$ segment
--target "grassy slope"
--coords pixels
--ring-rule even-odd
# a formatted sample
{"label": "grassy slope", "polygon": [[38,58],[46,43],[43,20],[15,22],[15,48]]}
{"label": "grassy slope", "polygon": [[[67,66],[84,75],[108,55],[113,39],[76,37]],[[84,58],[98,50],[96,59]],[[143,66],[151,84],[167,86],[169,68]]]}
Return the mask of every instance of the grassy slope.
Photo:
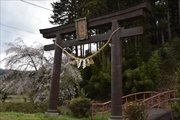
{"label": "grassy slope", "polygon": [[[68,117],[70,116],[65,116],[61,115],[56,117],[50,117],[46,115],[41,113],[33,114],[16,113],[14,112],[1,112],[0,115],[0,120],[79,120],[78,118]],[[91,120],[91,118],[83,118],[80,120]]]}
{"label": "grassy slope", "polygon": [[[15,113],[17,112],[0,112],[0,120],[92,120],[91,117],[87,118],[80,118],[82,119],[78,118],[74,118],[70,116],[61,115],[59,116],[54,117],[50,117],[46,115],[41,113],[33,114]],[[102,116],[100,115],[98,116],[97,117],[96,115],[95,120],[102,120]],[[104,120],[108,120],[109,118],[109,114],[107,117],[106,115]]]}
{"label": "grassy slope", "polygon": [[[30,114],[21,113],[13,112],[0,112],[0,120],[92,120],[91,117],[87,118],[75,118],[70,116],[62,115],[55,117],[50,117],[42,113]],[[16,102],[14,103],[24,102],[24,99],[22,98],[28,98],[28,96],[26,95],[8,95],[8,98],[6,100],[7,104],[9,102]],[[102,120],[102,116],[100,115],[96,115],[95,118],[95,120]],[[103,120],[108,120],[110,116],[110,114],[106,114],[104,117],[105,119]],[[2,103],[0,100],[0,107],[3,107]],[[29,102],[29,100],[25,101],[28,102]]]}

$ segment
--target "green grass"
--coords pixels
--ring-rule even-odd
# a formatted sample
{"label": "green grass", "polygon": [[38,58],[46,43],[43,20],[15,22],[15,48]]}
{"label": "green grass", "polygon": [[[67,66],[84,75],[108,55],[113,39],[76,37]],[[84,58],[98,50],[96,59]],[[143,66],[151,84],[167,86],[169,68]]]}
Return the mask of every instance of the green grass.
{"label": "green grass", "polygon": [[47,118],[45,115],[41,114],[26,114],[22,113],[8,112],[1,112],[0,115],[0,119],[3,120],[32,120],[30,119],[34,120],[32,119],[37,120],[42,120]]}
{"label": "green grass", "polygon": [[[64,115],[60,115],[55,117],[51,117],[46,115],[42,113],[30,114],[19,113],[13,112],[0,112],[0,120],[91,120],[91,117],[87,118],[76,118],[69,116]],[[94,120],[102,120],[102,116],[100,115],[97,116],[96,115]],[[107,114],[104,118],[104,120],[108,120],[109,116],[109,114],[107,117]]]}
{"label": "green grass", "polygon": [[[24,104],[28,104],[26,105],[30,106],[30,101],[27,99],[26,103],[23,98],[28,98],[28,96],[26,95],[8,95],[8,97],[5,101],[5,103],[2,103],[0,100],[0,110],[2,109],[2,111],[0,113],[0,120],[92,120],[92,118],[91,117],[85,118],[75,118],[71,116],[65,115],[61,115],[54,117],[47,116],[46,114],[40,113],[30,114],[15,112],[8,112],[12,110],[10,110],[7,112],[4,111],[3,108],[5,108],[5,106],[9,108],[10,109],[8,106],[10,105],[11,106],[15,105],[13,104],[20,104],[19,107],[20,105],[20,109],[22,109],[22,106],[24,107],[28,109],[29,107],[27,108],[27,106],[23,105],[21,105],[20,103]],[[102,120],[102,117],[101,115],[96,115],[94,118],[94,120]],[[104,119],[103,120],[108,120],[110,116],[110,113],[104,115]],[[16,110],[18,106],[16,105],[15,109],[16,107]],[[14,111],[14,108],[12,107],[13,109]]]}

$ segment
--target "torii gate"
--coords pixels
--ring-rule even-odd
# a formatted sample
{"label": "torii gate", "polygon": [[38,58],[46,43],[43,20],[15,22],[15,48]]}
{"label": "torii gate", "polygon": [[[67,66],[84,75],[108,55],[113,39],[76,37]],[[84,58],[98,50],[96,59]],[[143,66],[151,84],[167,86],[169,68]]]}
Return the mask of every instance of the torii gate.
{"label": "torii gate", "polygon": [[[120,27],[120,23],[139,19],[146,17],[146,13],[150,11],[151,11],[151,6],[149,2],[143,2],[139,4],[119,11],[108,14],[103,15],[95,18],[89,19],[87,21],[87,28],[90,29],[94,28],[98,28],[111,25],[111,30],[106,33],[107,34],[102,34],[90,37],[86,40],[82,40],[78,41],[76,40],[64,41],[62,37],[66,34],[71,34],[76,32],[75,25],[75,23],[73,23],[61,26],[45,29],[41,29],[40,32],[43,36],[45,38],[55,38],[56,36],[56,43],[64,48],[64,47],[68,47],[73,46],[85,44],[98,42],[107,40],[113,31]],[[111,86],[111,115],[110,119],[113,120],[123,120],[122,113],[122,43],[120,39],[120,38],[124,37],[140,35],[143,34],[143,28],[141,25],[140,27],[136,27],[128,29],[121,28],[120,30],[113,35],[111,42],[111,81],[112,79]],[[46,50],[46,51],[55,49],[54,60],[52,79],[51,86],[49,102],[48,111],[47,109],[47,114],[54,115],[58,115],[57,109],[59,84],[60,74],[62,55],[62,51],[57,45],[51,44],[52,45],[48,45],[44,46],[44,50]]]}

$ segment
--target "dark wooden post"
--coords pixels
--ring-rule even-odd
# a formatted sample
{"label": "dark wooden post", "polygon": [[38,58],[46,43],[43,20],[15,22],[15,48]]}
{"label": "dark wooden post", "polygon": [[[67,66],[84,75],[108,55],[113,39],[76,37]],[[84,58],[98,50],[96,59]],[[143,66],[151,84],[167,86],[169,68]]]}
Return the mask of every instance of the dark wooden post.
{"label": "dark wooden post", "polygon": [[[47,110],[46,114],[53,116],[59,115],[58,114],[57,109],[58,99],[59,85],[60,75],[61,65],[62,55],[62,51],[59,47],[58,49],[58,46],[55,46],[55,50],[54,59],[53,71],[51,85],[50,95],[49,102],[48,110]],[[56,40],[57,44],[59,44],[60,45],[62,40],[62,36],[59,34],[56,35]]]}
{"label": "dark wooden post", "polygon": [[[112,36],[111,47],[111,66],[112,64],[111,73],[111,115],[110,119],[113,120],[123,120],[122,113],[122,47],[121,43],[120,36],[119,34],[114,34],[113,38]],[[120,27],[118,21],[113,21],[112,24],[112,29],[113,31],[119,27]]]}

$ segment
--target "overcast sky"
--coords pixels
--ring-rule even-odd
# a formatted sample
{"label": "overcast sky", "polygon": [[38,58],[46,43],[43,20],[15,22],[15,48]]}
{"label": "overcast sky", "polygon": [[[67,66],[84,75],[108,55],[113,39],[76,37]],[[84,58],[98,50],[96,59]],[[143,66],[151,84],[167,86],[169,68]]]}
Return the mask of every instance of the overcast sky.
{"label": "overcast sky", "polygon": [[[7,48],[7,46],[5,46],[5,42],[14,42],[15,39],[19,37],[23,39],[26,45],[32,46],[31,45],[36,41],[41,43],[44,45],[48,44],[52,44],[52,41],[48,39],[44,39],[41,34],[40,35],[39,29],[54,27],[54,25],[50,24],[48,20],[48,19],[53,12],[49,10],[46,10],[49,9],[53,10],[52,9],[51,4],[49,4],[58,0],[24,0],[25,2],[23,2],[20,0],[0,0],[0,16],[0,43],[0,60],[2,60],[5,56],[5,51]],[[27,2],[47,8],[45,9],[26,3]],[[1,63],[0,68],[4,67]],[[13,29],[17,28],[22,30]],[[29,32],[24,32],[27,31]]]}

